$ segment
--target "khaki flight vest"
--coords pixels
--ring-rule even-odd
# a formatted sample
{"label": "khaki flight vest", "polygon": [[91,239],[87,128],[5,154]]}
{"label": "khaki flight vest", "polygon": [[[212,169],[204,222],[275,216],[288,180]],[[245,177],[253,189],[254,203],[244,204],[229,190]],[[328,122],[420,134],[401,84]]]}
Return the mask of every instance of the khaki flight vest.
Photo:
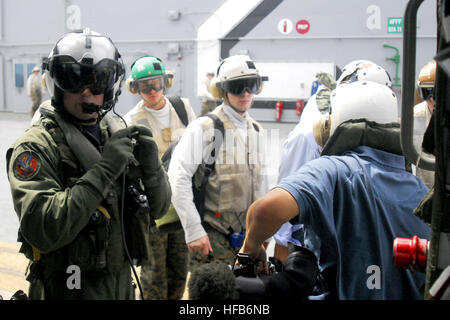
{"label": "khaki flight vest", "polygon": [[[145,110],[145,106],[143,100],[138,103],[136,112],[130,115],[132,123],[142,124],[151,128],[155,141],[158,147],[158,152],[160,158],[173,142],[178,141],[181,137],[185,129],[174,108],[167,98],[166,102],[170,108],[170,119],[169,123],[170,127],[165,128],[161,122],[149,112]],[[161,230],[174,231],[183,229],[182,227],[175,209],[172,204],[171,204],[166,214],[161,218],[154,221],[157,227]],[[187,103],[183,101],[187,113],[190,114],[186,107]]]}
{"label": "khaki flight vest", "polygon": [[153,136],[157,144],[160,158],[169,147],[172,143],[180,139],[185,129],[176,112],[174,108],[170,102],[166,99],[166,103],[168,103],[170,108],[170,128],[165,128],[161,122],[153,116],[150,112],[146,111],[143,101],[139,102],[137,112],[130,116],[133,123],[146,125],[152,129]]}
{"label": "khaki flight vest", "polygon": [[[205,206],[204,221],[219,231],[225,234],[232,232],[244,232],[248,207],[255,201],[255,191],[261,186],[262,149],[259,145],[262,135],[262,126],[248,118],[247,139],[247,144],[243,141],[235,125],[223,111],[223,107],[219,106],[213,112],[224,123],[225,135],[216,162],[214,171],[209,178],[206,186],[205,197]],[[204,134],[210,134],[208,141],[212,142],[214,126],[210,118],[204,117],[202,123]],[[195,184],[200,183],[204,170],[204,165],[200,165],[195,175]],[[254,125],[259,128],[259,132],[255,129]]]}

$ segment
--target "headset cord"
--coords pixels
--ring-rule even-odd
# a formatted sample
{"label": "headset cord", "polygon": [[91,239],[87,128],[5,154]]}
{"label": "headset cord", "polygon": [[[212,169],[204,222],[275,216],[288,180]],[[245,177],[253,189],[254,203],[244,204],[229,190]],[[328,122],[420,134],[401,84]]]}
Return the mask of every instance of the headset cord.
{"label": "headset cord", "polygon": [[[245,238],[246,229],[245,229],[240,220],[240,215],[241,217],[242,213],[238,215],[235,210],[233,212],[241,228],[241,232],[244,238]],[[243,242],[240,247],[236,250],[235,246],[234,248],[233,246],[232,248],[234,252],[236,256],[237,255],[242,247]],[[236,259],[237,261],[237,258]]]}
{"label": "headset cord", "polygon": [[[141,298],[141,300],[144,300],[144,296],[143,292],[139,278],[135,269],[127,246],[125,234],[124,219],[124,213],[125,193],[126,177],[126,173],[125,170],[122,174],[122,186],[121,205],[120,209],[121,229],[122,241],[127,259],[130,265],[134,275],[140,292]],[[125,127],[129,127],[128,126],[125,120],[117,113],[116,112],[114,107],[113,109],[113,113],[121,119],[125,125]]]}

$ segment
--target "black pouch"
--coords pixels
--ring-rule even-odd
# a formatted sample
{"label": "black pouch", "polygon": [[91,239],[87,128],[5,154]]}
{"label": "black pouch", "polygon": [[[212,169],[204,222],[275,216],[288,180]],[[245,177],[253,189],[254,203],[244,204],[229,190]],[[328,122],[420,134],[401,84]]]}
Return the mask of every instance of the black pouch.
{"label": "black pouch", "polygon": [[149,234],[151,225],[150,214],[150,210],[146,196],[140,187],[135,184],[129,184],[125,197],[125,202],[126,210],[124,214],[124,222],[126,243],[131,259],[135,260],[136,265],[140,265],[144,261],[148,260],[150,256]]}
{"label": "black pouch", "polygon": [[106,257],[107,257],[106,250],[108,244],[109,234],[109,219],[100,211],[96,210],[92,215],[89,224],[80,232],[76,238],[68,247],[68,261],[69,265],[77,265],[81,271],[97,271],[104,270],[107,264]]}

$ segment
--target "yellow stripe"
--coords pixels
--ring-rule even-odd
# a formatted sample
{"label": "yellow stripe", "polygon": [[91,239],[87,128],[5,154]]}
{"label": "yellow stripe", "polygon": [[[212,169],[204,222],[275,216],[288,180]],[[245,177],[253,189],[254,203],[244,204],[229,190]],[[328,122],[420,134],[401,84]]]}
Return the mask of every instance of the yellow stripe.
{"label": "yellow stripe", "polygon": [[39,261],[40,259],[40,252],[34,247],[32,247],[33,255],[33,261]]}
{"label": "yellow stripe", "polygon": [[111,218],[107,210],[108,209],[103,208],[105,207],[100,206],[99,205],[97,209],[101,212],[101,213],[105,215],[106,218],[109,219]]}

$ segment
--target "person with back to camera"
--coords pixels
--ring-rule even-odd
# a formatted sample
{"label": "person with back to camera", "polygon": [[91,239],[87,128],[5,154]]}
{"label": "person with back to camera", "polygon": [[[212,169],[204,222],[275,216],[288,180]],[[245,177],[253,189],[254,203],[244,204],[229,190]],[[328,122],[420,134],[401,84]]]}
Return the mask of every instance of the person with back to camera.
{"label": "person with back to camera", "polygon": [[[313,123],[323,115],[329,112],[330,104],[330,93],[338,86],[358,81],[366,80],[376,82],[391,88],[391,77],[385,69],[371,61],[365,60],[354,60],[345,65],[339,78],[335,81],[330,74],[322,73],[318,75],[322,83],[317,92],[308,101],[299,122],[294,129],[290,132],[288,137],[283,144],[282,154],[280,162],[278,182],[293,173],[308,162],[319,157],[322,151],[322,147],[316,141],[313,134]],[[274,236],[275,244],[274,257],[283,262],[288,253],[288,247],[290,243],[301,246],[303,241],[301,225],[292,225],[287,221]]]}
{"label": "person with back to camera", "polygon": [[[287,221],[303,225],[304,246],[316,255],[324,284],[321,288],[322,299],[424,299],[420,291],[425,279],[424,273],[396,268],[393,262],[393,242],[396,237],[411,237],[416,234],[419,238],[429,239],[430,229],[424,222],[414,215],[413,211],[425,195],[428,189],[420,179],[406,171],[404,158],[400,144],[400,126],[398,122],[397,99],[395,93],[386,86],[370,81],[358,81],[337,87],[332,93],[330,100],[330,112],[314,123],[314,137],[323,148],[320,158],[310,161],[291,175],[281,180],[277,186],[252,204],[247,213],[247,234],[240,252],[249,254],[252,258],[264,262],[266,258],[262,242],[278,230],[281,225]],[[373,270],[380,270],[374,276]]]}

